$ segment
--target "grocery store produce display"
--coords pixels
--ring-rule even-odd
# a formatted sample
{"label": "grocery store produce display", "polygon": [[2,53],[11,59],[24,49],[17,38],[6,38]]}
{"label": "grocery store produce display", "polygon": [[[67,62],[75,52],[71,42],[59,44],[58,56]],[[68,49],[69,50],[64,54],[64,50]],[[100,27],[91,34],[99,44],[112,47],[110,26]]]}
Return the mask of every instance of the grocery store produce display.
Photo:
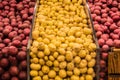
{"label": "grocery store produce display", "polygon": [[90,9],[91,10],[92,20],[93,18],[94,27],[96,31],[96,35],[98,39],[99,46],[101,47],[101,55],[100,66],[101,64],[100,77],[101,77],[100,80],[107,80],[107,74],[106,74],[108,70],[107,69],[108,65],[107,64],[107,60],[111,47],[120,48],[120,0],[88,0]]}
{"label": "grocery store produce display", "polygon": [[34,0],[20,0],[19,2],[15,0],[1,0],[0,3],[0,80],[26,80],[27,78],[27,55],[26,50],[29,37],[30,30],[31,26],[31,22],[33,17],[33,13],[35,2]]}
{"label": "grocery store produce display", "polygon": [[95,76],[95,71],[93,67],[95,66],[96,60],[95,61],[96,55],[96,49],[97,47],[95,43],[94,43],[92,30],[90,26],[88,24],[88,19],[82,0],[39,0],[37,7],[38,6],[36,13],[36,16],[34,21],[35,23],[32,32],[32,42],[30,48],[30,78],[33,80],[69,80],[92,80]]}

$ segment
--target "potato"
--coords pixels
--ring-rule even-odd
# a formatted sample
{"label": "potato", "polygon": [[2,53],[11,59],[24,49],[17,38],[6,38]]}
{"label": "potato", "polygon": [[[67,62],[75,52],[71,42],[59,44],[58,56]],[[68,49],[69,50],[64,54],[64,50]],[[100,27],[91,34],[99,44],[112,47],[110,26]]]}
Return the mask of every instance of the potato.
{"label": "potato", "polygon": [[48,73],[49,71],[49,67],[47,66],[42,66],[42,72],[44,73]]}
{"label": "potato", "polygon": [[50,70],[48,74],[49,77],[51,78],[55,78],[56,76],[56,72],[54,70]]}
{"label": "potato", "polygon": [[65,78],[67,75],[65,70],[61,69],[60,71],[59,69],[59,75],[61,78]]}

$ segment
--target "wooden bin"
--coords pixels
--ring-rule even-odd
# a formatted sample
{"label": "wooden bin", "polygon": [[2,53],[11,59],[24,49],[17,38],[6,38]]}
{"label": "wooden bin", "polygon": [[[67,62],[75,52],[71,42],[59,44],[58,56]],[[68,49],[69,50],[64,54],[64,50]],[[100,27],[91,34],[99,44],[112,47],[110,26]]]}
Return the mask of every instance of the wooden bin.
{"label": "wooden bin", "polygon": [[120,49],[113,48],[112,50],[113,51],[109,53],[108,58],[108,80],[120,80]]}

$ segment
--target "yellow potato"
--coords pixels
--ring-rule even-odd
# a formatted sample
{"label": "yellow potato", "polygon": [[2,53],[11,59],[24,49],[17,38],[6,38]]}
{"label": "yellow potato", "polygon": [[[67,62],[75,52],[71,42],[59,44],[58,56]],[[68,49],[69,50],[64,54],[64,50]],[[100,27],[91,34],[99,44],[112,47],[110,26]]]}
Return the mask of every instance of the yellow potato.
{"label": "yellow potato", "polygon": [[49,77],[51,78],[55,78],[56,76],[56,72],[54,70],[50,70],[48,74]]}
{"label": "yellow potato", "polygon": [[64,69],[60,69],[62,70],[59,70],[59,75],[61,78],[65,78],[67,75],[66,71]]}
{"label": "yellow potato", "polygon": [[44,73],[48,73],[50,69],[49,68],[48,66],[42,66],[42,72]]}

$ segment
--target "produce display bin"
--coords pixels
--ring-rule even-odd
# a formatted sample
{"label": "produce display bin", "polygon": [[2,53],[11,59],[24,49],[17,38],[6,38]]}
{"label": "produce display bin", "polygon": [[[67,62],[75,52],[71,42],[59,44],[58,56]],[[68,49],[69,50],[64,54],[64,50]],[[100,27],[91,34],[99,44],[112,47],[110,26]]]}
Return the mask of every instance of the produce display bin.
{"label": "produce display bin", "polygon": [[[96,57],[96,66],[94,68],[95,72],[95,76],[94,80],[99,80],[99,69],[100,71],[99,63],[99,59],[100,55],[99,57],[100,51],[100,50],[99,46],[97,42],[97,37],[96,39],[95,31],[93,26],[92,19],[90,13],[89,7],[86,0],[83,0],[83,3],[85,11],[87,15],[87,17],[89,28],[91,28],[93,32],[92,33],[93,38],[94,42],[95,43],[97,47],[96,52],[97,56]],[[32,25],[30,36],[30,40],[29,40],[27,49],[28,51],[26,52],[28,52],[27,56],[28,66],[28,75],[27,80],[31,80],[30,73],[30,57],[29,52],[30,54],[30,48],[32,41],[32,31],[34,30],[34,26],[36,17],[36,14],[38,9],[38,5],[40,5],[40,1],[39,3],[40,0],[37,0],[35,7],[34,16],[33,20]]]}

